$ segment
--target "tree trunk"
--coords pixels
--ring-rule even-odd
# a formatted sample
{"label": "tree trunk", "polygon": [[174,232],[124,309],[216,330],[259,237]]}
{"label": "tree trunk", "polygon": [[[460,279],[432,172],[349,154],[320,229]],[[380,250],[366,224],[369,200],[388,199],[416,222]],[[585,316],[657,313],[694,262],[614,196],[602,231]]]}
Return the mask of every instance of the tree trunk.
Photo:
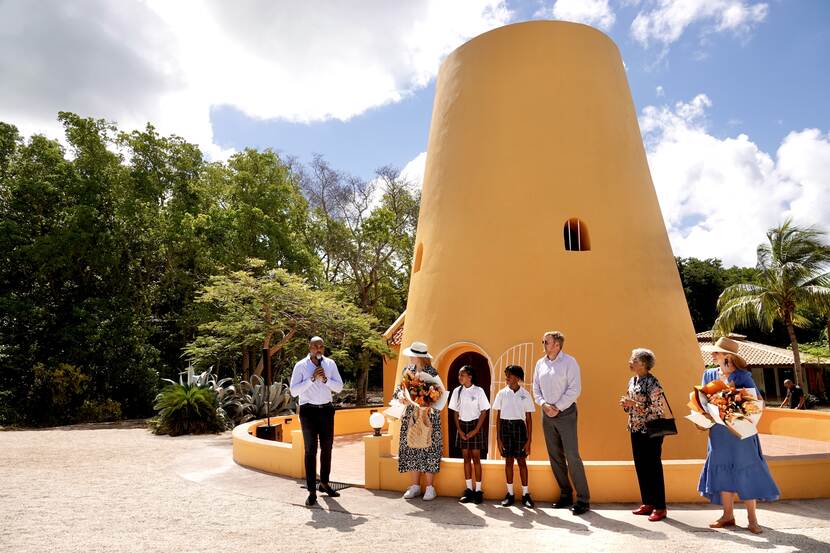
{"label": "tree trunk", "polygon": [[806,379],[803,374],[798,345],[793,326],[791,314],[787,313],[785,317],[785,323],[789,336],[794,358],[794,372],[795,384],[801,387],[806,395],[809,392]]}
{"label": "tree trunk", "polygon": [[250,363],[250,359],[249,354],[247,348],[243,348],[242,355],[242,378],[247,381],[249,377]]}
{"label": "tree trunk", "polygon": [[356,405],[363,406],[367,404],[368,380],[369,372],[371,365],[371,356],[370,352],[363,350],[358,357],[358,372],[355,385],[356,397]]}

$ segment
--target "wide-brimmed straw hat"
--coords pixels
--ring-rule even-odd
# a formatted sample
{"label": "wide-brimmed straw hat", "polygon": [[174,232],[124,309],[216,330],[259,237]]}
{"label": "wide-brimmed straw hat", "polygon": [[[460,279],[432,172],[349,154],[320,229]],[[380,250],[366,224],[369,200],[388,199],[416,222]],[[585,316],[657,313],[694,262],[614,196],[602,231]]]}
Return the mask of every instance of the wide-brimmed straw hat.
{"label": "wide-brimmed straw hat", "polygon": [[747,366],[746,360],[738,353],[739,349],[739,343],[736,341],[726,337],[720,337],[713,346],[704,346],[700,349],[711,353],[718,352],[730,354],[733,356],[736,366],[742,369]]}
{"label": "wide-brimmed straw hat", "polygon": [[425,358],[432,359],[432,357],[428,352],[428,348],[426,344],[422,342],[415,341],[407,348],[403,350],[402,354],[410,357],[420,357]]}

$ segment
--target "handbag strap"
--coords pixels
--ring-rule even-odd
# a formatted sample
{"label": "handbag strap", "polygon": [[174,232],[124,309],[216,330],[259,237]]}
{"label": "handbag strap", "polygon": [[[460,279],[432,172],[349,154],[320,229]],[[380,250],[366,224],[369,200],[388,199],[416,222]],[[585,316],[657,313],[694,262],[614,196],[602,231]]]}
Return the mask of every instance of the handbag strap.
{"label": "handbag strap", "polygon": [[[661,395],[665,400],[666,404],[669,409],[670,413],[672,416],[672,418],[674,418],[674,414],[667,397],[661,385]],[[650,394],[646,395],[649,404],[652,404]]]}

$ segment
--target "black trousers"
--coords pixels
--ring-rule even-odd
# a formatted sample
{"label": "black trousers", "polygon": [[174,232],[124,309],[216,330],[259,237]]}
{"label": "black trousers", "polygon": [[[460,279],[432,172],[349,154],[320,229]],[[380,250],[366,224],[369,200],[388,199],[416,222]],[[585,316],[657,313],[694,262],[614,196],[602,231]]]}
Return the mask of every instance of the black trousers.
{"label": "black trousers", "polygon": [[310,494],[316,494],[316,467],[318,444],[319,439],[320,457],[320,481],[326,485],[329,481],[334,431],[334,406],[330,403],[320,406],[309,404],[305,404],[299,407],[299,414],[304,443],[305,457],[304,455],[307,488]]}
{"label": "black trousers", "polygon": [[643,505],[652,505],[656,509],[665,509],[665,489],[662,462],[661,460],[663,437],[651,438],[647,434],[638,432],[631,432],[631,438],[633,457]]}

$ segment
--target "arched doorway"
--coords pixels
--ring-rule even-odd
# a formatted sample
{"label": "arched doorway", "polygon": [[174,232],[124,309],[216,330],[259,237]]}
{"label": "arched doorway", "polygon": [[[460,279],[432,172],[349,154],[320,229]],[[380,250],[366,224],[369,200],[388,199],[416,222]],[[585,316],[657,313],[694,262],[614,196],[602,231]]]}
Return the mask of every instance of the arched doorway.
{"label": "arched doorway", "polygon": [[[490,397],[491,373],[489,364],[486,357],[480,353],[468,351],[461,354],[452,361],[447,374],[447,388],[451,391],[460,385],[458,378],[458,370],[465,365],[472,366],[474,375],[473,383],[483,389],[488,399],[492,401]],[[457,430],[453,411],[448,410],[447,420],[449,457],[458,458],[462,457],[461,450],[455,444]],[[483,425],[482,431],[486,433],[489,427],[489,414]],[[487,449],[483,449],[482,458],[487,458]]]}

